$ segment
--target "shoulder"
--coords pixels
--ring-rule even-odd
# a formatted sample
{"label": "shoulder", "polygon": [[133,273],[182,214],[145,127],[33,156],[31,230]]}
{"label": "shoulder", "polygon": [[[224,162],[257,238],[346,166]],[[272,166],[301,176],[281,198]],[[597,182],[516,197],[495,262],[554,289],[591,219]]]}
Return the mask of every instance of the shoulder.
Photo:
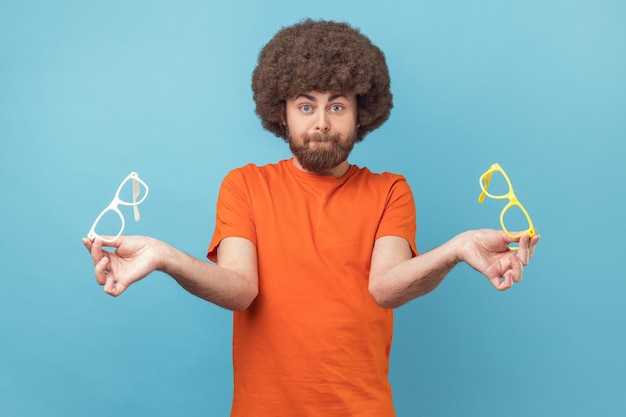
{"label": "shoulder", "polygon": [[403,175],[396,173],[384,171],[382,172],[375,172],[371,171],[368,167],[360,167],[357,165],[352,165],[355,170],[357,175],[367,178],[380,179],[400,179],[405,180],[405,177]]}
{"label": "shoulder", "polygon": [[283,174],[286,169],[286,161],[284,160],[275,163],[263,165],[249,164],[230,170],[225,178],[225,181],[251,181],[258,179],[272,177]]}
{"label": "shoulder", "polygon": [[224,178],[222,182],[221,189],[227,191],[242,193],[246,195],[258,197],[260,194],[267,193],[276,188],[276,184],[284,184],[288,175],[286,161],[279,161],[279,162],[260,166],[255,164],[248,164],[231,170]]}
{"label": "shoulder", "polygon": [[394,187],[397,183],[401,187],[408,187],[406,177],[400,174],[389,172],[383,172],[379,173],[373,172],[368,168],[355,166],[355,173],[352,175],[357,182],[364,182],[370,185],[385,187],[383,186]]}
{"label": "shoulder", "polygon": [[262,165],[258,165],[250,163],[238,168],[233,169],[229,172],[227,176],[236,175],[267,175],[278,174],[284,172],[287,168],[287,160],[282,160],[278,162]]}

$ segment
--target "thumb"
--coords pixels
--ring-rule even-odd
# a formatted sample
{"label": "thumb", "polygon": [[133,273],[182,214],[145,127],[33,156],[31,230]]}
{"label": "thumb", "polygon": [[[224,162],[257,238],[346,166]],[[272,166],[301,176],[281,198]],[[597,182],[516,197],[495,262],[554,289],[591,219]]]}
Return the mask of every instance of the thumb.
{"label": "thumb", "polygon": [[123,237],[121,236],[116,237],[114,236],[100,236],[93,241],[95,242],[96,240],[100,242],[103,247],[119,248],[121,245],[123,241]]}
{"label": "thumb", "polygon": [[89,239],[85,237],[86,238],[82,238],[82,240],[81,240],[86,249],[90,252],[91,250],[92,244],[93,242]]}

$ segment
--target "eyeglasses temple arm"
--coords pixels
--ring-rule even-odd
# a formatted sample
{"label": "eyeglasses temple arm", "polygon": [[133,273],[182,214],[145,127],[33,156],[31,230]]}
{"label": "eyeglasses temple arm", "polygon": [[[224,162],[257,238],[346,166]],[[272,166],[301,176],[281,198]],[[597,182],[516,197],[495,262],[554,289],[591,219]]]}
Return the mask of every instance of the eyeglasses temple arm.
{"label": "eyeglasses temple arm", "polygon": [[137,198],[139,197],[140,193],[140,184],[138,180],[133,178],[132,182],[133,186],[133,200],[134,218],[136,222],[140,220],[140,214],[138,209]]}
{"label": "eyeglasses temple arm", "polygon": [[[479,179],[479,181],[482,191],[480,195],[479,194],[478,202],[482,204],[484,201],[486,194],[486,192],[489,187],[490,181],[493,171],[490,171],[486,173]],[[483,186],[483,182],[484,180],[484,184]]]}

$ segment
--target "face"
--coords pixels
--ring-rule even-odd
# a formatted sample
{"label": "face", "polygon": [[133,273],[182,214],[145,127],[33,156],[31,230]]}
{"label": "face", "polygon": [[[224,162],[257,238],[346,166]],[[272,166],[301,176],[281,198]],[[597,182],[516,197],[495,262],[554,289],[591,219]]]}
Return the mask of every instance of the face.
{"label": "face", "polygon": [[356,129],[357,109],[356,94],[341,94],[314,92],[306,92],[286,101],[286,118],[287,134],[290,148],[298,164],[306,171],[318,174],[336,174],[348,166],[347,160],[356,140]]}

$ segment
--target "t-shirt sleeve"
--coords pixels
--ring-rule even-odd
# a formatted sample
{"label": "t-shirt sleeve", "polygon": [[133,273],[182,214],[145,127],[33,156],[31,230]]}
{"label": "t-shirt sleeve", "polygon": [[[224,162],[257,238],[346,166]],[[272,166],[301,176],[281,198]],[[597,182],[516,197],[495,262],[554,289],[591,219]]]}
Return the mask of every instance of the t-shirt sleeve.
{"label": "t-shirt sleeve", "polygon": [[217,262],[217,249],[221,241],[227,237],[241,237],[249,240],[256,244],[256,230],[252,214],[250,197],[243,173],[240,168],[230,172],[222,182],[218,196],[216,211],[216,223],[214,233],[208,251],[207,258],[214,262]]}
{"label": "t-shirt sleeve", "polygon": [[414,200],[412,192],[406,180],[402,177],[394,182],[390,188],[387,201],[376,235],[376,239],[385,236],[397,236],[405,238],[410,245],[413,256],[417,256],[418,253],[415,242],[416,234],[416,214]]}

